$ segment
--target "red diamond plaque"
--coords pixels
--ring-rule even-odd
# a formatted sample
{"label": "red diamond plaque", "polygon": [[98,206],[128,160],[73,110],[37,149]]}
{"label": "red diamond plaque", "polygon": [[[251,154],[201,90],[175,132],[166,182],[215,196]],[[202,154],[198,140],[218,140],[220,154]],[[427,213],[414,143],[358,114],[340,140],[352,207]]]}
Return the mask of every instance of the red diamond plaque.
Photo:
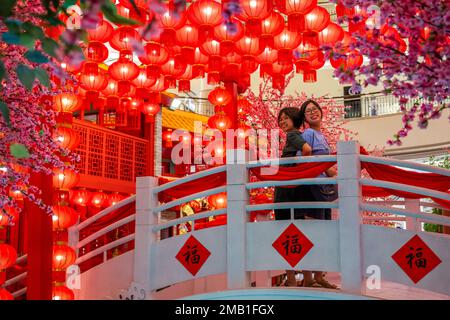
{"label": "red diamond plaque", "polygon": [[395,253],[392,256],[392,258],[408,276],[414,283],[418,282],[442,262],[439,258],[417,234],[407,242]]}
{"label": "red diamond plaque", "polygon": [[294,268],[299,262],[309,251],[313,247],[313,243],[293,224],[291,223],[272,245],[285,260]]}
{"label": "red diamond plaque", "polygon": [[194,277],[211,254],[209,250],[200,243],[194,236],[190,236],[180,250],[176,256],[176,258]]}

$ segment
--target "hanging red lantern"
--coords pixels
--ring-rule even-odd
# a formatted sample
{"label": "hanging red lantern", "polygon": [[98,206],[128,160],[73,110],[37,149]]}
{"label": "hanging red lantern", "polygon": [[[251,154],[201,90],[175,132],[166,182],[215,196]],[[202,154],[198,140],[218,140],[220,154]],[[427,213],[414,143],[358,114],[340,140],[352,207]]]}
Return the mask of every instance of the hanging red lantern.
{"label": "hanging red lantern", "polygon": [[208,98],[208,99],[213,105],[217,105],[224,106],[228,104],[232,101],[232,95],[223,87],[217,87],[209,93]]}
{"label": "hanging red lantern", "polygon": [[344,31],[341,26],[333,22],[330,22],[327,27],[318,33],[318,39],[320,44],[323,45],[330,45],[343,40],[344,36]]}
{"label": "hanging red lantern", "polygon": [[308,67],[310,62],[316,58],[317,58],[319,49],[318,45],[317,45],[312,41],[308,38],[303,38],[300,44],[296,49],[294,52],[295,60],[295,64],[298,72]]}
{"label": "hanging red lantern", "polygon": [[136,88],[136,96],[139,98],[144,98],[148,96],[148,89],[153,86],[156,82],[157,78],[155,77],[148,77],[146,68],[140,68],[140,70],[139,74],[132,82],[132,83]]}
{"label": "hanging red lantern", "polygon": [[242,12],[236,16],[241,20],[245,21],[246,29],[246,35],[252,37],[258,37],[261,33],[261,21],[268,17],[271,11],[271,7],[268,0],[240,0],[240,5]]}
{"label": "hanging red lantern", "polygon": [[86,59],[84,63],[83,69],[85,73],[91,73],[98,74],[98,64],[103,62],[108,58],[109,52],[107,48],[103,43],[97,42],[90,42],[83,50],[84,55]]}
{"label": "hanging red lantern", "polygon": [[59,230],[64,229],[66,229],[72,226],[78,222],[78,218],[79,216],[77,212],[73,209],[70,207],[57,205],[52,207],[53,215],[52,214],[53,229]]}
{"label": "hanging red lantern", "polygon": [[115,30],[109,42],[112,48],[121,52],[132,52],[132,46],[134,41],[141,41],[141,38],[138,32],[134,28],[127,26],[123,26]]}
{"label": "hanging red lantern", "polygon": [[164,76],[160,76],[157,80],[155,84],[150,88],[149,89],[149,93],[148,102],[151,103],[157,104],[161,103],[160,94],[160,93],[168,88],[166,81]]}
{"label": "hanging red lantern", "polygon": [[190,82],[193,77],[192,67],[191,65],[187,65],[185,72],[179,77],[178,84],[178,91],[181,92],[186,91],[190,91],[191,87],[190,86]]}
{"label": "hanging red lantern", "polygon": [[160,110],[160,106],[157,104],[148,103],[144,103],[142,106],[142,107],[141,111],[145,114],[149,116],[155,116]]}
{"label": "hanging red lantern", "polygon": [[301,35],[297,32],[293,32],[285,28],[281,33],[274,37],[274,48],[278,50],[278,62],[284,64],[291,64],[293,57],[293,49],[297,47],[301,43],[302,39]]}
{"label": "hanging red lantern", "polygon": [[318,51],[318,55],[316,58],[309,62],[309,65],[305,68],[303,70],[303,80],[305,83],[309,83],[316,82],[317,80],[317,74],[316,70],[317,70],[323,67],[325,63],[325,57],[322,51]]}
{"label": "hanging red lantern", "polygon": [[19,213],[17,209],[13,207],[9,206],[4,206],[0,211],[0,228],[3,227],[7,226],[11,224],[16,224],[19,218]]}
{"label": "hanging red lantern", "polygon": [[220,72],[222,68],[222,63],[221,65],[222,57],[220,51],[220,44],[218,41],[214,40],[207,40],[200,46],[200,50],[206,55],[209,56],[209,60],[208,69],[210,71],[216,71]]}
{"label": "hanging red lantern", "polygon": [[174,58],[170,58],[165,64],[161,66],[161,70],[167,87],[172,88],[176,88],[176,82],[177,78],[183,74],[186,71],[187,65],[185,64],[176,63]]}
{"label": "hanging red lantern", "polygon": [[282,64],[278,62],[273,64],[271,76],[272,78],[272,85],[274,89],[277,89],[281,91],[284,91],[285,85],[285,77],[288,73],[292,72],[293,68],[292,64]]}
{"label": "hanging red lantern", "polygon": [[208,63],[209,60],[207,56],[201,52],[200,48],[196,47],[194,53],[194,62],[192,65],[192,70],[193,76],[194,78],[199,77],[203,77],[205,73],[205,67]]}
{"label": "hanging red lantern", "polygon": [[[239,74],[242,63],[242,59],[241,55],[237,54],[236,52],[232,51],[232,52],[225,56],[222,60],[222,64],[224,67],[222,72],[224,81],[226,79],[235,79],[239,78],[240,74]],[[220,74],[219,77],[219,81],[217,82],[220,82]]]}
{"label": "hanging red lantern", "polygon": [[237,105],[238,113],[247,112],[252,105],[248,100],[247,98],[243,96],[239,96],[237,99]]}
{"label": "hanging red lantern", "polygon": [[98,208],[104,207],[107,202],[108,197],[102,190],[92,193],[90,203],[91,206]]}
{"label": "hanging red lantern", "polygon": [[118,203],[124,199],[125,197],[117,192],[114,192],[108,196],[108,205],[111,206],[112,206]]}
{"label": "hanging red lantern", "polygon": [[220,42],[220,53],[224,56],[232,52],[234,47],[234,43],[238,41],[243,37],[244,33],[244,27],[242,23],[238,20],[232,17],[231,21],[234,25],[233,29],[227,24],[223,23],[214,29],[214,36],[216,40]]}
{"label": "hanging red lantern", "polygon": [[89,73],[85,73],[81,74],[79,79],[81,87],[86,90],[86,99],[89,101],[93,101],[97,99],[99,95],[99,91],[105,89],[108,83],[108,79],[103,73],[99,72],[98,74]]}
{"label": "hanging red lantern", "polygon": [[187,12],[189,20],[198,27],[199,33],[199,39],[200,43],[201,43],[210,38],[212,38],[214,31],[214,27],[218,26],[222,21],[222,7],[221,3],[211,0],[199,0],[192,3],[191,4],[188,9]]}
{"label": "hanging red lantern", "polygon": [[118,81],[118,89],[119,95],[125,95],[130,91],[131,87],[131,81],[135,79],[139,74],[140,70],[138,66],[134,62],[123,59],[119,59],[118,61],[112,64],[109,68],[108,72],[112,79]]}
{"label": "hanging red lantern", "polygon": [[196,46],[198,45],[199,37],[198,31],[196,27],[189,25],[185,25],[176,31],[176,38],[178,43],[181,47],[181,54],[185,63],[193,64],[194,60],[194,54]]}
{"label": "hanging red lantern", "polygon": [[169,128],[169,129],[164,130],[162,134],[162,138],[165,143],[165,147],[168,148],[172,147],[172,140],[171,135],[172,137],[172,132],[173,130]]}
{"label": "hanging red lantern", "polygon": [[224,131],[231,128],[232,124],[232,122],[230,118],[223,112],[220,113],[213,116],[208,119],[208,125],[213,129],[217,129],[221,131]]}
{"label": "hanging red lantern", "polygon": [[3,243],[0,243],[0,271],[1,271],[8,268],[12,266],[16,263],[17,257],[17,253],[15,249],[11,245]]}
{"label": "hanging red lantern", "polygon": [[0,288],[0,301],[14,300],[14,296],[9,292],[5,289],[4,288]]}
{"label": "hanging red lantern", "polygon": [[73,187],[76,186],[79,181],[79,174],[74,171],[70,169],[63,169],[65,170],[58,169],[54,169],[53,172],[54,173],[53,178],[53,187],[56,188],[63,190],[68,190]]}
{"label": "hanging red lantern", "polygon": [[105,20],[103,20],[93,29],[89,29],[87,30],[88,36],[88,41],[92,42],[94,41],[103,43],[108,42],[111,38],[113,34],[114,30],[111,24]]}
{"label": "hanging red lantern", "polygon": [[274,37],[282,32],[284,28],[284,19],[282,15],[275,11],[272,11],[270,15],[261,22],[261,34],[259,38],[260,44],[259,44],[261,48],[273,47],[274,43]]}
{"label": "hanging red lantern", "polygon": [[102,94],[106,97],[106,107],[118,110],[117,109],[119,106],[119,102],[120,100],[118,90],[118,82],[112,79],[109,79],[108,85],[102,90]]}
{"label": "hanging red lantern", "polygon": [[269,74],[272,72],[272,66],[278,59],[278,51],[269,47],[266,47],[262,53],[258,56],[257,55],[256,60],[260,65],[260,77],[264,77],[264,75]]}
{"label": "hanging red lantern", "polygon": [[160,39],[162,44],[169,46],[173,45],[175,41],[176,37],[176,31],[183,26],[186,22],[186,15],[184,12],[180,13],[175,13],[168,7],[170,6],[165,5],[164,11],[165,12],[157,15],[159,19],[160,25],[163,30],[160,35]]}
{"label": "hanging red lantern", "polygon": [[208,202],[210,206],[216,209],[220,209],[228,207],[227,206],[227,200],[226,193],[217,193],[219,194],[215,194],[208,197]]}
{"label": "hanging red lantern", "polygon": [[303,32],[305,25],[305,15],[315,8],[317,5],[317,0],[285,0],[285,9],[279,9],[288,16],[288,30],[294,32]]}
{"label": "hanging red lantern", "polygon": [[76,111],[81,107],[82,103],[81,99],[78,99],[77,95],[69,93],[60,93],[62,94],[55,95],[54,98],[54,102],[53,106],[55,111],[60,112],[72,113],[72,112]]}
{"label": "hanging red lantern", "polygon": [[76,149],[78,146],[80,142],[80,136],[78,132],[71,128],[65,127],[58,127],[55,132],[54,135],[54,139],[57,144],[61,147],[72,151]]}
{"label": "hanging red lantern", "polygon": [[72,192],[71,190],[72,195],[71,198],[72,203],[73,203],[80,206],[86,206],[88,202],[90,199],[90,192],[85,189],[79,189]]}
{"label": "hanging red lantern", "polygon": [[71,265],[75,263],[76,259],[76,254],[75,250],[70,247],[66,245],[54,245],[53,248],[53,263],[52,267],[54,270],[61,271],[66,269]]}
{"label": "hanging red lantern", "polygon": [[168,61],[169,57],[169,51],[164,47],[158,44],[159,45],[152,44],[147,44],[144,48],[145,54],[138,57],[141,62],[147,66],[147,76],[150,78],[154,78],[159,76],[161,71],[160,66]]}
{"label": "hanging red lantern", "polygon": [[243,36],[235,45],[236,51],[242,55],[242,69],[244,73],[250,73],[250,70],[254,69],[255,65],[257,65],[255,57],[259,55],[265,49],[260,47],[258,38],[252,38],[247,36]]}
{"label": "hanging red lantern", "polygon": [[75,297],[73,291],[65,286],[62,285],[52,286],[52,300],[74,300]]}
{"label": "hanging red lantern", "polygon": [[305,15],[305,30],[302,37],[309,38],[312,43],[319,45],[319,41],[318,34],[320,32],[326,28],[330,22],[330,15],[326,9],[322,7],[318,6]]}
{"label": "hanging red lantern", "polygon": [[338,2],[336,5],[336,11],[337,17],[352,17],[354,14],[354,9],[345,7],[342,3],[338,1]]}
{"label": "hanging red lantern", "polygon": [[332,67],[336,69],[341,68],[344,70],[346,69],[347,62],[346,55],[345,57],[337,58],[330,57],[330,63],[332,66]]}
{"label": "hanging red lantern", "polygon": [[363,56],[356,50],[354,50],[349,53],[348,52],[346,69],[349,70],[353,70],[359,68],[363,63]]}

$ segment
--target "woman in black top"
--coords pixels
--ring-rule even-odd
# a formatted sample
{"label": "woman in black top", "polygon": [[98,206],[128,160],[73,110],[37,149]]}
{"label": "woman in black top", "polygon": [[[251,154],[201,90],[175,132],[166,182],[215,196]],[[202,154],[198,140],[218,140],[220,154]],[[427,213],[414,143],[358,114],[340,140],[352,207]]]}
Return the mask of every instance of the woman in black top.
{"label": "woman in black top", "polygon": [[[283,148],[281,158],[291,157],[295,157],[299,150],[303,156],[311,155],[311,148],[302,137],[302,136],[299,130],[301,124],[301,120],[299,116],[299,109],[292,107],[283,108],[279,113],[278,118],[278,124],[281,130],[283,130],[286,134],[286,143]],[[276,187],[275,190],[274,202],[295,202],[301,200],[297,191],[296,193],[297,188],[290,188]],[[290,209],[275,209],[275,220],[290,220]],[[286,286],[296,286],[295,271],[293,270],[286,270],[287,278]],[[303,219],[303,214],[294,213],[294,219]]]}

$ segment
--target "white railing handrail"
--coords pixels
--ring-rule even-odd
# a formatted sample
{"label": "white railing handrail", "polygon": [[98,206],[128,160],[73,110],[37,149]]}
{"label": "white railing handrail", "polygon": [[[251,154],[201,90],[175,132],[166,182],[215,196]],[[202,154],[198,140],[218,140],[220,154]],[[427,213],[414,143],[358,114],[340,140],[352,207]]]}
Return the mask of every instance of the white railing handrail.
{"label": "white railing handrail", "polygon": [[16,298],[26,293],[27,291],[27,287],[25,287],[13,293],[12,294],[13,297]]}
{"label": "white railing handrail", "polygon": [[223,207],[223,209],[214,210],[198,213],[191,215],[171,220],[162,224],[159,224],[153,227],[152,230],[153,232],[157,232],[163,229],[164,229],[183,223],[190,221],[194,221],[205,218],[209,217],[213,217],[218,215],[225,214],[227,213],[227,209]]}
{"label": "white railing handrail", "polygon": [[[405,206],[406,204],[405,200],[368,200],[370,201],[365,201],[369,204],[380,204],[389,205],[391,206],[396,205]],[[419,201],[419,205],[423,207],[434,208],[443,210],[447,209],[438,204],[434,202]]]}
{"label": "white railing handrail", "polygon": [[268,159],[264,160],[250,161],[246,163],[247,168],[252,168],[265,166],[272,165],[274,163],[278,165],[302,163],[321,162],[337,162],[337,155],[316,155],[314,156],[302,156],[292,157],[280,158]]}
{"label": "white railing handrail", "polygon": [[186,203],[195,199],[205,197],[214,194],[224,192],[226,191],[226,185],[223,186],[195,193],[175,200],[168,202],[153,209],[153,212],[156,214],[181,204]]}
{"label": "white railing handrail", "polygon": [[413,193],[417,194],[424,195],[424,198],[430,197],[437,198],[445,200],[450,201],[450,195],[447,193],[431,189],[414,186],[382,180],[372,179],[360,179],[360,183],[363,185],[372,186],[391,189]]}
{"label": "white railing handrail", "polygon": [[303,179],[287,180],[271,180],[249,183],[246,184],[246,188],[247,190],[265,187],[276,186],[302,185],[333,184],[337,184],[337,178],[301,178]]}
{"label": "white railing handrail", "polygon": [[153,189],[152,193],[156,194],[184,183],[193,181],[197,179],[205,177],[211,175],[223,172],[226,170],[226,166],[222,165],[217,167],[201,171],[173,181],[164,184],[157,187]]}
{"label": "white railing handrail", "polygon": [[78,265],[100,254],[118,246],[128,242],[135,239],[135,234],[131,234],[127,236],[114,241],[100,247],[99,247],[92,251],[78,258],[77,259],[74,264]]}
{"label": "white railing handrail", "polygon": [[5,281],[0,287],[2,287],[4,288],[13,284],[20,281],[21,280],[25,279],[27,275],[27,273],[25,270],[24,272],[16,276],[15,277]]}
{"label": "white railing handrail", "polygon": [[377,205],[373,205],[364,203],[361,206],[361,210],[376,212],[388,213],[392,214],[405,216],[410,217],[417,218],[421,220],[426,220],[431,222],[450,226],[450,217],[439,215],[427,213],[419,212],[421,213],[411,211],[404,209],[390,207]]}
{"label": "white railing handrail", "polygon": [[99,237],[106,234],[106,233],[111,231],[126,224],[135,220],[135,214],[131,214],[133,215],[128,216],[109,225],[99,230],[80,241],[78,243],[76,247],[78,249],[79,249]]}
{"label": "white railing handrail", "polygon": [[361,162],[367,162],[379,164],[389,165],[403,167],[422,171],[426,172],[433,173],[450,177],[450,170],[443,168],[414,162],[383,157],[377,157],[365,155],[360,155]]}
{"label": "white railing handrail", "polygon": [[21,263],[27,260],[28,254],[24,254],[17,258],[16,263],[17,264]]}
{"label": "white railing handrail", "polygon": [[73,227],[76,231],[80,231],[96,221],[110,213],[118,209],[135,201],[136,199],[136,195],[134,195],[122,200],[114,205],[107,208],[90,217],[84,221]]}
{"label": "white railing handrail", "polygon": [[315,201],[313,202],[282,202],[274,203],[258,204],[246,205],[246,211],[249,212],[265,210],[278,209],[307,209],[305,208],[314,209],[322,208],[331,209],[338,208],[338,202],[323,202]]}

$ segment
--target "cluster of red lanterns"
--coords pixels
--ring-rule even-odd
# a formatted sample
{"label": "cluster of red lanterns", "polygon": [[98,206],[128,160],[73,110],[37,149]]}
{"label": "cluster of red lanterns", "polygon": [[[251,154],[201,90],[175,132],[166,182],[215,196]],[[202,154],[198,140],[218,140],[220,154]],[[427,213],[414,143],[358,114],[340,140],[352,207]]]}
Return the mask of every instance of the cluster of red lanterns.
{"label": "cluster of red lanterns", "polygon": [[111,193],[106,193],[100,190],[96,191],[90,191],[84,188],[79,188],[81,189],[71,190],[70,193],[69,198],[72,205],[84,207],[87,206],[98,208],[105,208],[116,204],[126,198],[126,196],[117,192]]}

